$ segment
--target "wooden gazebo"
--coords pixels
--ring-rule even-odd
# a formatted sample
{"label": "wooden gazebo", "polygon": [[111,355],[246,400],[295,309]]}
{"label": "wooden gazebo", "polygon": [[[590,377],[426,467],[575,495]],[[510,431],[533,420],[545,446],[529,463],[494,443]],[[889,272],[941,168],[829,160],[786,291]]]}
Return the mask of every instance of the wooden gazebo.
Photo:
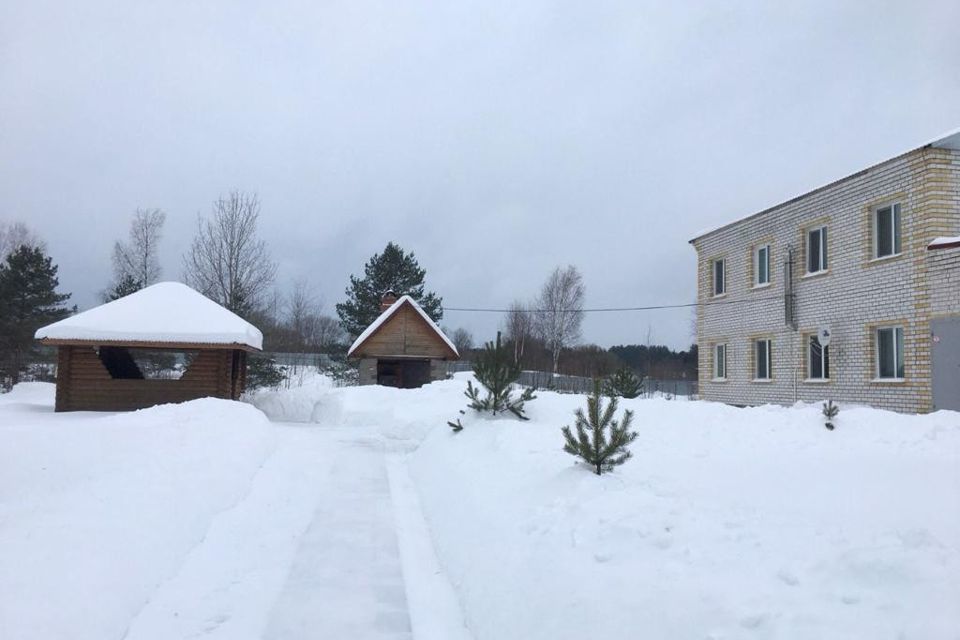
{"label": "wooden gazebo", "polygon": [[459,354],[455,346],[414,299],[405,295],[397,299],[392,292],[387,292],[383,297],[380,316],[358,337],[348,351],[348,357],[359,360],[359,384],[364,385],[374,384],[404,388],[415,388],[446,376],[446,361],[459,359]]}
{"label": "wooden gazebo", "polygon": [[173,282],[163,282],[39,329],[34,336],[42,343],[58,347],[56,395],[56,411],[121,411],[206,397],[238,399],[244,390],[248,352],[261,350],[262,334],[256,327],[184,284]]}

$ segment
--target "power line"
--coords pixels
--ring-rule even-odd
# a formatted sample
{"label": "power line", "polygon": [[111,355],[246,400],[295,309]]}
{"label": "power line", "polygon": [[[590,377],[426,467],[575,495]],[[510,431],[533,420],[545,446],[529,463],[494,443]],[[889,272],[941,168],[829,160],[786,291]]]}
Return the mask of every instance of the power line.
{"label": "power line", "polygon": [[[753,298],[733,300],[725,300],[676,304],[655,305],[628,307],[613,307],[587,308],[578,310],[568,309],[556,310],[562,313],[582,312],[587,313],[624,312],[660,310],[711,306],[730,305],[770,301],[782,301],[783,295],[758,298]],[[515,312],[530,313],[543,312],[552,310],[521,308],[509,309],[469,307],[449,307],[443,306],[443,311],[466,312],[501,313]]]}

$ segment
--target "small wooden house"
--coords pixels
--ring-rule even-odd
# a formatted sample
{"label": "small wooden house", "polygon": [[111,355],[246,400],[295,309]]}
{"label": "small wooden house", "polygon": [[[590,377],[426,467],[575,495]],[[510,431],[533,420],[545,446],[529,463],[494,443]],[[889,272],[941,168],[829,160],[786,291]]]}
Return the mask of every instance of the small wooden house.
{"label": "small wooden house", "polygon": [[162,282],[39,329],[34,336],[44,344],[58,347],[56,411],[121,411],[206,397],[238,399],[245,388],[247,353],[261,350],[262,334],[256,327],[184,284],[173,282]]}
{"label": "small wooden house", "polygon": [[359,360],[359,384],[364,385],[374,384],[403,388],[416,388],[432,381],[446,378],[446,361],[459,360],[459,354],[455,346],[414,299],[406,295],[397,299],[391,291],[384,296],[381,306],[381,315],[358,337],[348,351],[348,357]]}

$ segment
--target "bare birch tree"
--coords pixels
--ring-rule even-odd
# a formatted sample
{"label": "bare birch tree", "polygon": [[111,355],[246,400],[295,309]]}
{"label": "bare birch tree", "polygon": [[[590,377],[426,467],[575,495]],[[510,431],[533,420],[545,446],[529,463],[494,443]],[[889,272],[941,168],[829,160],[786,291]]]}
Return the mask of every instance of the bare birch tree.
{"label": "bare birch tree", "polygon": [[22,222],[6,222],[0,221],[0,262],[6,259],[7,256],[23,246],[34,247],[39,248],[45,251],[46,247],[44,242]]}
{"label": "bare birch tree", "polygon": [[322,307],[310,285],[303,279],[296,279],[287,300],[287,322],[288,326],[302,346],[312,341],[313,324],[319,315]]}
{"label": "bare birch tree", "polygon": [[115,279],[118,284],[129,276],[142,288],[157,282],[161,272],[158,256],[158,249],[166,214],[160,209],[139,209],[135,211],[129,230],[129,236],[126,242],[116,241],[113,251],[113,263]]}
{"label": "bare birch tree", "polygon": [[558,366],[560,354],[563,349],[573,345],[580,339],[580,329],[582,321],[585,290],[580,272],[571,265],[564,269],[556,268],[544,285],[536,304],[535,321],[536,330],[551,353],[554,374],[558,373]]}
{"label": "bare birch tree", "polygon": [[460,327],[453,331],[449,335],[450,339],[454,344],[459,354],[462,356],[468,351],[472,349],[474,345],[473,336],[467,329]]}
{"label": "bare birch tree", "polygon": [[505,335],[508,341],[512,343],[514,352],[514,361],[517,365],[522,363],[526,342],[534,333],[534,315],[529,306],[521,301],[514,301],[508,308],[505,320]]}
{"label": "bare birch tree", "polygon": [[256,237],[260,205],[257,195],[234,191],[214,202],[212,215],[208,220],[198,216],[198,231],[193,243],[184,257],[184,276],[187,283],[227,308],[241,315],[247,315],[261,308],[275,277],[276,265],[271,259],[265,242]]}
{"label": "bare birch tree", "polygon": [[313,332],[313,343],[315,347],[322,351],[328,351],[340,343],[346,340],[347,336],[341,326],[339,320],[331,316],[321,314],[311,320]]}

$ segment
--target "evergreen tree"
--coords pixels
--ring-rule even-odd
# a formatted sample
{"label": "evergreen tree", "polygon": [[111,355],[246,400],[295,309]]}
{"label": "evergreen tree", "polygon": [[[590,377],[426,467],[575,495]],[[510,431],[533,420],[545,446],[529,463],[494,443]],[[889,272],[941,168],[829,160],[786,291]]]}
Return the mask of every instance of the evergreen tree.
{"label": "evergreen tree", "polygon": [[615,373],[607,378],[604,385],[604,390],[607,395],[611,397],[622,397],[628,399],[632,399],[637,397],[643,392],[644,386],[643,382],[627,367],[623,367]]}
{"label": "evergreen tree", "polygon": [[363,332],[380,314],[380,304],[384,293],[392,289],[398,296],[410,295],[436,323],[442,319],[442,299],[432,292],[425,293],[424,280],[426,271],[419,266],[413,252],[407,253],[397,245],[389,242],[382,254],[375,254],[365,265],[363,279],[350,275],[350,285],[345,291],[347,298],[345,302],[335,305],[343,328],[350,336],[356,336]]}
{"label": "evergreen tree", "polygon": [[0,368],[13,384],[18,383],[21,372],[36,349],[34,334],[40,327],[66,317],[72,311],[62,305],[71,295],[57,293],[58,280],[57,275],[58,268],[40,247],[22,245],[7,256],[5,262],[0,265]]}
{"label": "evergreen tree", "polygon": [[632,453],[626,447],[635,440],[638,434],[630,430],[633,414],[630,410],[625,411],[623,418],[619,422],[614,419],[617,409],[617,398],[611,398],[607,406],[603,407],[600,381],[595,381],[593,394],[587,398],[587,413],[581,407],[576,410],[576,436],[568,425],[561,429],[565,439],[564,451],[580,458],[593,467],[597,475],[611,471],[614,467],[622,464],[632,457]]}
{"label": "evergreen tree", "polygon": [[480,388],[472,386],[472,381],[468,381],[468,387],[464,394],[470,399],[469,407],[479,412],[490,412],[494,414],[509,411],[522,420],[529,419],[523,414],[525,402],[535,399],[532,389],[526,388],[517,399],[513,397],[513,385],[519,377],[521,372],[519,365],[514,360],[512,351],[501,344],[501,337],[498,331],[496,342],[487,342],[483,350],[476,353],[473,372],[478,381],[486,391],[486,395],[482,397]]}
{"label": "evergreen tree", "polygon": [[247,389],[255,389],[263,387],[268,388],[277,388],[286,378],[286,371],[284,367],[277,365],[276,361],[271,357],[260,354],[252,354],[248,357],[246,385]]}
{"label": "evergreen tree", "polygon": [[124,297],[142,289],[143,285],[133,276],[128,274],[121,277],[119,281],[107,290],[103,292],[102,297],[104,302],[109,302]]}
{"label": "evergreen tree", "polygon": [[833,419],[839,414],[839,407],[831,400],[823,403],[822,412],[825,418],[825,427],[829,430],[834,430]]}

